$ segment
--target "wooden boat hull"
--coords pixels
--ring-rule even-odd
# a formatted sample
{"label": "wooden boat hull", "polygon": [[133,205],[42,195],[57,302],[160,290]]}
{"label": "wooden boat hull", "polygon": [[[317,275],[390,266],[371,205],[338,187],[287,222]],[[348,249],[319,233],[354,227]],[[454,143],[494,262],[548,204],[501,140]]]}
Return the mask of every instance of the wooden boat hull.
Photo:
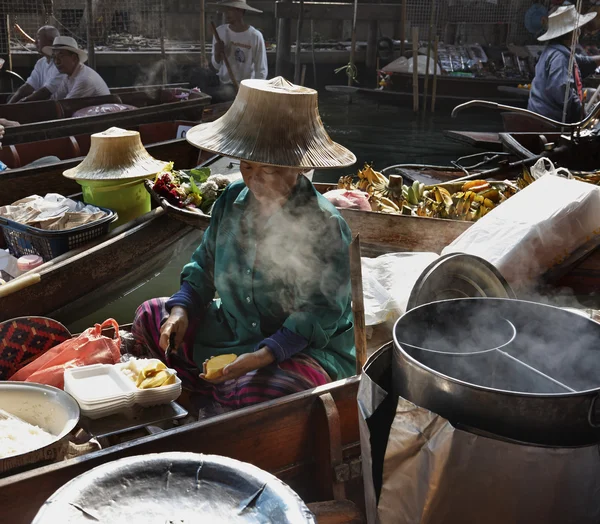
{"label": "wooden boat hull", "polygon": [[[60,101],[44,101],[0,106],[0,114],[5,118],[19,122],[23,125],[7,128],[2,143],[7,145],[102,131],[112,126],[127,127],[148,123],[172,120],[188,120],[197,121],[201,119],[204,108],[210,104],[211,97],[205,94],[196,94],[188,100],[175,100],[176,92],[163,90],[152,93],[140,91],[87,99],[76,99]],[[79,118],[71,118],[74,112],[82,108],[103,103],[121,103],[135,105],[139,109]],[[22,105],[26,107],[28,113],[20,113]]]}
{"label": "wooden boat hull", "polygon": [[275,475],[288,484],[307,502],[345,498],[361,501],[362,494],[357,398],[360,377],[354,377],[290,396],[135,440],[77,458],[36,469],[0,480],[0,503],[3,509],[3,519],[12,524],[23,524],[31,522],[41,506],[57,489],[78,475],[109,461],[142,454],[175,451],[223,455],[250,463]]}

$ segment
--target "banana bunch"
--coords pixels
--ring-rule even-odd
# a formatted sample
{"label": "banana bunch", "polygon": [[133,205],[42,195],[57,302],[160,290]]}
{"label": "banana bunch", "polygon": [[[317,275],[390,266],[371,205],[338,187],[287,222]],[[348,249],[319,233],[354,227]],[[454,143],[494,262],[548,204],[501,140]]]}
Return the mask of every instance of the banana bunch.
{"label": "banana bunch", "polygon": [[424,191],[425,185],[415,180],[411,186],[402,185],[402,195],[403,199],[407,201],[411,205],[418,205],[424,196]]}
{"label": "banana bunch", "polygon": [[371,195],[369,198],[369,202],[373,211],[392,214],[400,214],[401,212],[400,207],[394,202],[390,199],[386,197],[381,196]]}
{"label": "banana bunch", "polygon": [[362,170],[359,170],[358,175],[358,181],[356,185],[358,189],[377,196],[388,197],[388,189],[389,181],[382,173],[374,171],[371,165],[365,164]]}

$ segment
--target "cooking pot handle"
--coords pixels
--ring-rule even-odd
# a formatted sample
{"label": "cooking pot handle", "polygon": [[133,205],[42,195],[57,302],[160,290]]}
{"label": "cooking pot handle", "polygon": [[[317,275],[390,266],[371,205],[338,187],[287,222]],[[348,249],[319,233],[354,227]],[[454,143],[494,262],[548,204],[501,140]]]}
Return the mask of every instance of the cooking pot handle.
{"label": "cooking pot handle", "polygon": [[598,420],[598,413],[596,413],[596,404],[600,396],[600,392],[592,399],[588,413],[588,421],[589,425],[595,428],[600,428],[600,420]]}

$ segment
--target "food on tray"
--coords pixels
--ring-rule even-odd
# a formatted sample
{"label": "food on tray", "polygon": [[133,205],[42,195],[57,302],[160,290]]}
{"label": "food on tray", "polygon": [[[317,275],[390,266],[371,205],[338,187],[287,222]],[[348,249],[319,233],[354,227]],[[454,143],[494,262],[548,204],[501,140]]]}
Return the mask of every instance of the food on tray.
{"label": "food on tray", "polygon": [[146,389],[155,388],[168,385],[175,384],[176,381],[175,372],[171,370],[163,363],[158,360],[154,361],[147,359],[130,359],[127,364],[121,367],[121,371],[131,380],[135,383],[138,389]]}
{"label": "food on tray", "polygon": [[171,204],[179,208],[202,213],[209,213],[215,201],[230,182],[230,178],[223,175],[211,175],[210,168],[200,168],[184,171],[173,169],[173,163],[170,163],[164,170],[157,175],[153,187],[154,192],[163,197]]}
{"label": "food on tray", "polygon": [[205,377],[210,380],[218,378],[222,376],[224,367],[225,367],[233,362],[237,359],[237,355],[233,354],[225,354],[210,358],[206,364],[206,372]]}
{"label": "food on tray", "polygon": [[24,453],[41,448],[53,442],[56,437],[37,426],[33,425],[19,419],[9,416],[6,418],[0,418],[0,459],[3,458]]}

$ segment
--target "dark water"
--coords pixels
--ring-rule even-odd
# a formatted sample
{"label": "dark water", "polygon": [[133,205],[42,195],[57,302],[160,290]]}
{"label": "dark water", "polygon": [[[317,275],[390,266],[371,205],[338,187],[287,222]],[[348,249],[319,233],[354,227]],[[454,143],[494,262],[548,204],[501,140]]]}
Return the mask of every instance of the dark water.
{"label": "dark water", "polygon": [[[501,126],[499,115],[491,111],[482,110],[463,114],[455,120],[450,117],[448,110],[436,111],[435,115],[415,115],[410,108],[378,104],[372,100],[356,99],[349,105],[346,96],[335,96],[325,92],[320,98],[320,110],[323,121],[332,139],[340,143],[354,152],[358,159],[357,168],[366,162],[373,163],[376,170],[398,163],[418,163],[444,165],[461,156],[478,152],[473,148],[449,141],[441,134],[444,129],[469,129],[475,131],[497,131]],[[198,231],[183,239],[184,248],[179,256],[173,258],[166,268],[149,280],[139,283],[120,296],[116,296],[108,303],[98,303],[98,310],[81,318],[72,318],[69,327],[74,333],[112,316],[120,323],[131,322],[136,308],[142,301],[159,296],[169,296],[178,289],[180,269],[188,262],[201,237]],[[335,182],[342,175],[355,173],[356,168],[316,172],[314,181]]]}

